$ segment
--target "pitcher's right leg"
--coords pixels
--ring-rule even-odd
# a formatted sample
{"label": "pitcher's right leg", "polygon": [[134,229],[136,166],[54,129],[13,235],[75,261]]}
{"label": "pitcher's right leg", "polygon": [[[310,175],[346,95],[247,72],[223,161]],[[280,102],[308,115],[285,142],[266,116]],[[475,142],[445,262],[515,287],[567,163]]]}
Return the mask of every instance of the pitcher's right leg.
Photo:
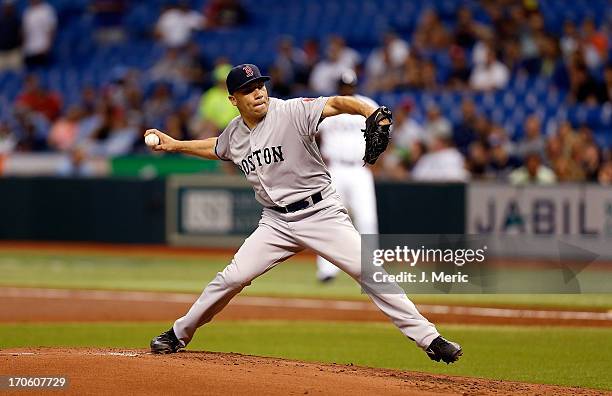
{"label": "pitcher's right leg", "polygon": [[[208,284],[198,299],[184,316],[175,321],[173,328],[174,334],[180,344],[179,348],[184,347],[190,342],[197,328],[211,321],[213,317],[225,307],[232,298],[236,295],[254,279],[272,268],[277,264],[289,258],[303,249],[294,242],[289,234],[284,232],[281,227],[276,227],[272,221],[270,224],[262,224],[248,237],[235,255],[230,264]],[[152,351],[155,352],[154,339],[151,344]],[[159,351],[164,349],[162,344]]]}

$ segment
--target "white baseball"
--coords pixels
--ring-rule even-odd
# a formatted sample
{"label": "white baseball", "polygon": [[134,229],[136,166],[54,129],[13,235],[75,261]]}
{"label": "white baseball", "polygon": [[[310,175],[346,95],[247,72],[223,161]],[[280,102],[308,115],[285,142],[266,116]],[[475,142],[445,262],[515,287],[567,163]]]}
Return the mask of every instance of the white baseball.
{"label": "white baseball", "polygon": [[156,146],[160,144],[160,140],[158,136],[156,134],[152,133],[145,137],[145,143],[146,145],[151,147]]}

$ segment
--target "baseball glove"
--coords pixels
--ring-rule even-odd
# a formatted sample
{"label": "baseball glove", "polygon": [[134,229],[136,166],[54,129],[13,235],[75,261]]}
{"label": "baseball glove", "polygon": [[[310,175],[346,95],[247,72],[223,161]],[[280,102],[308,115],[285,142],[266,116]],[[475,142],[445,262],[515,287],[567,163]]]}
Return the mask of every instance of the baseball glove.
{"label": "baseball glove", "polygon": [[[366,143],[365,154],[363,158],[364,162],[371,165],[375,164],[375,163],[378,158],[386,149],[390,139],[390,129],[392,122],[392,113],[387,107],[381,106],[372,113],[365,121],[365,129],[362,130]],[[388,124],[380,125],[385,120],[389,120]]]}

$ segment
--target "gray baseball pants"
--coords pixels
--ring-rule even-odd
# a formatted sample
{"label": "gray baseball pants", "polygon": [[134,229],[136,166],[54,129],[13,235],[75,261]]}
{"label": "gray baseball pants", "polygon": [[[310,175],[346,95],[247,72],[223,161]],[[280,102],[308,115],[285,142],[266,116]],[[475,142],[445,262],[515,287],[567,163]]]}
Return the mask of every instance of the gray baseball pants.
{"label": "gray baseball pants", "polygon": [[[175,322],[173,328],[178,339],[186,346],[191,340],[198,327],[207,323],[229,303],[231,299],[256,278],[305,248],[309,248],[320,256],[330,261],[359,282],[361,271],[361,245],[360,236],[354,227],[338,195],[332,191],[328,196],[318,203],[300,211],[285,214],[264,208],[258,227],[245,241],[237,252],[229,265],[212,280],[186,314]],[[426,349],[439,334],[433,324],[420,314],[414,304],[403,294],[380,294],[373,290],[364,287],[365,291],[380,310],[386,314],[404,335],[415,341],[419,347]]]}

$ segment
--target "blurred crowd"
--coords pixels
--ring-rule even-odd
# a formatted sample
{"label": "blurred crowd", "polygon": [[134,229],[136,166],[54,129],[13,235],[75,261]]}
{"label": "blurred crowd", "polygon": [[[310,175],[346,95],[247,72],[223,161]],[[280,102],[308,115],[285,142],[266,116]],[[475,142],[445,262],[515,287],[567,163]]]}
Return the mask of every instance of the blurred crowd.
{"label": "blurred crowd", "polygon": [[558,182],[593,182],[607,185],[612,183],[612,164],[609,151],[602,150],[596,143],[591,130],[585,126],[575,129],[569,122],[563,122],[554,133],[547,135],[543,134],[541,122],[537,115],[529,115],[525,121],[523,138],[516,142],[510,139],[506,131],[478,112],[472,99],[465,99],[461,105],[461,120],[454,125],[442,114],[437,106],[431,105],[427,110],[426,123],[420,124],[410,117],[414,104],[410,99],[403,102],[394,110],[393,138],[390,146],[375,168],[377,176],[399,180],[446,181],[491,180],[516,184],[550,184]]}
{"label": "blurred crowd", "polygon": [[491,23],[487,25],[477,21],[468,7],[462,7],[457,10],[453,27],[443,23],[434,9],[429,9],[421,13],[418,24],[410,37],[403,37],[391,31],[385,34],[379,47],[373,49],[366,59],[362,59],[357,51],[348,47],[341,37],[332,37],[320,51],[316,42],[306,42],[300,47],[295,47],[289,38],[281,40],[272,70],[277,85],[282,87],[282,92],[292,95],[298,92],[307,84],[314,92],[324,95],[334,93],[336,80],[348,68],[359,72],[366,82],[364,92],[370,94],[408,89],[493,91],[506,87],[512,75],[521,73],[546,77],[557,87],[570,92],[570,100],[576,102],[604,103],[612,100],[612,66],[608,65],[609,37],[608,27],[597,28],[593,19],[586,19],[578,25],[570,20],[566,21],[561,36],[545,30],[544,19],[537,7],[537,2],[480,0]]}
{"label": "blurred crowd", "polygon": [[[84,86],[77,105],[64,105],[61,93],[48,90],[35,74],[53,62],[53,43],[58,22],[53,6],[42,0],[31,0],[20,16],[12,1],[4,0],[0,13],[0,71],[16,70],[28,73],[10,119],[0,120],[0,152],[67,152],[79,165],[92,156],[116,156],[146,151],[140,138],[144,128],[157,127],[180,139],[199,139],[218,135],[238,111],[228,103],[225,79],[230,67],[230,59],[208,59],[193,37],[198,30],[236,27],[248,22],[249,16],[238,0],[209,0],[202,10],[193,10],[188,2],[180,1],[163,9],[151,34],[164,51],[149,70],[113,70],[111,81],[100,87]],[[353,69],[361,78],[361,91],[367,95],[410,90],[480,92],[504,89],[514,75],[543,76],[559,89],[568,92],[569,103],[603,104],[612,101],[612,64],[608,58],[610,47],[608,25],[597,26],[592,19],[565,22],[560,35],[547,31],[536,1],[480,0],[490,23],[476,19],[469,8],[459,7],[452,24],[444,22],[433,8],[422,12],[411,36],[389,31],[367,55],[350,47],[341,36],[330,36],[326,41],[308,40],[297,44],[291,37],[280,37],[269,68],[271,96],[334,95],[342,73]],[[591,182],[612,183],[612,165],[609,148],[598,146],[589,127],[562,122],[553,132],[544,133],[541,119],[535,114],[525,116],[523,136],[517,141],[510,139],[511,133],[479,112],[471,99],[463,99],[460,121],[451,122],[435,103],[427,104],[426,119],[420,123],[412,114],[416,103],[405,99],[394,110],[393,142],[375,169],[377,177],[404,180],[498,180],[519,183]],[[104,43],[126,40],[122,17],[129,2],[117,0],[92,0],[90,9],[98,24],[96,39]]]}
{"label": "blurred crowd", "polygon": [[[110,81],[100,87],[84,86],[77,104],[65,105],[61,92],[55,92],[45,87],[37,73],[53,63],[52,49],[57,22],[56,13],[50,4],[42,0],[31,0],[20,17],[14,3],[5,0],[0,11],[0,73],[7,70],[27,72],[21,90],[13,104],[13,115],[8,119],[0,119],[0,154],[14,152],[66,152],[77,166],[73,171],[87,173],[86,160],[93,157],[111,157],[146,151],[140,136],[145,128],[158,127],[177,139],[200,139],[217,135],[238,112],[228,101],[225,79],[231,67],[226,59],[207,60],[191,38],[196,30],[229,27],[245,23],[247,16],[240,4],[234,0],[211,0],[202,12],[190,9],[186,1],[166,6],[160,15],[153,32],[153,38],[166,50],[149,70],[130,70],[122,68],[109,68]],[[97,21],[97,40],[108,43],[126,39],[121,20],[127,1],[96,0],[91,3],[91,11]],[[187,90],[201,93],[178,102],[177,95]]]}

